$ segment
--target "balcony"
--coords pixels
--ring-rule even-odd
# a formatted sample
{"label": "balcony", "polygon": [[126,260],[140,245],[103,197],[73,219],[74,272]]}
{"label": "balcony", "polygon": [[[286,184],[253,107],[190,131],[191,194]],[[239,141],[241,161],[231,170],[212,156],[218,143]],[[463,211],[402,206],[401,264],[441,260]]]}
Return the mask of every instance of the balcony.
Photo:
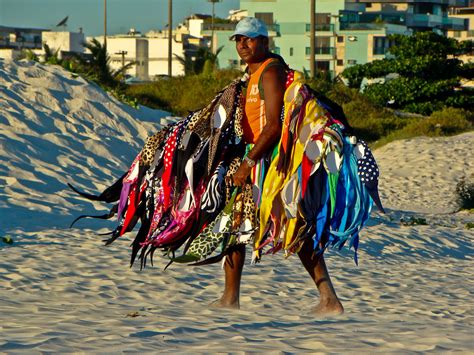
{"label": "balcony", "polygon": [[407,27],[413,27],[424,28],[422,27],[431,28],[441,28],[447,30],[468,30],[468,21],[462,18],[456,18],[443,16],[439,15],[429,14],[412,14],[407,16]]}
{"label": "balcony", "polygon": [[[315,31],[318,32],[328,32],[333,33],[334,31],[334,24],[316,24],[315,27]],[[311,24],[306,24],[306,33],[310,33],[311,29]]]}
{"label": "balcony", "polygon": [[[469,0],[432,0],[428,2],[435,4],[453,6],[463,7],[467,7],[469,3]],[[346,0],[347,3],[371,3],[390,4],[394,2],[393,0]],[[405,3],[412,4],[419,1],[415,0],[398,0],[395,2],[400,3]]]}
{"label": "balcony", "polygon": [[405,18],[406,14],[397,12],[389,13],[362,13],[362,14],[351,12],[342,12],[340,20],[340,30],[378,30],[384,28],[386,24],[405,25],[406,20]]}
{"label": "balcony", "polygon": [[[318,59],[333,59],[335,55],[335,48],[333,47],[321,47],[317,46],[315,49],[315,54]],[[311,53],[311,51],[310,47],[306,47],[306,57],[310,58],[309,57]]]}

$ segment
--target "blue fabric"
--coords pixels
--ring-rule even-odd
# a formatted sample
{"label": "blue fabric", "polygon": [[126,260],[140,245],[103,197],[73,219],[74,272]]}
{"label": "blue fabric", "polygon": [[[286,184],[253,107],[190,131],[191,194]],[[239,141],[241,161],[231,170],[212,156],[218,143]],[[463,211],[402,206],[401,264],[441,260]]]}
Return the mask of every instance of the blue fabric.
{"label": "blue fabric", "polygon": [[318,250],[318,245],[321,240],[323,233],[325,232],[328,215],[329,190],[327,175],[325,172],[322,175],[320,182],[323,186],[327,187],[322,190],[321,201],[321,206],[319,211],[316,217],[316,233],[314,237],[314,243],[313,248]]}

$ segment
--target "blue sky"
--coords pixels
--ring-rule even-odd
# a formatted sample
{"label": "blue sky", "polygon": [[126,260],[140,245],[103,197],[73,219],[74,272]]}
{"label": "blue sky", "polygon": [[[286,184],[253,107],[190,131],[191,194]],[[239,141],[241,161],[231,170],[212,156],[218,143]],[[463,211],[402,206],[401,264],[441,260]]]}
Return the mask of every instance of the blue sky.
{"label": "blue sky", "polygon": [[[103,0],[0,0],[0,25],[37,28],[54,29],[56,24],[66,16],[69,16],[67,29],[71,31],[77,31],[81,26],[87,35],[99,35],[103,33]],[[133,27],[140,31],[145,32],[152,29],[161,29],[167,24],[168,0],[107,0],[108,28],[109,34],[126,32]],[[173,27],[187,16],[193,13],[211,13],[212,5],[205,0],[173,0]],[[216,15],[222,17],[227,17],[229,9],[239,9],[239,0],[223,0],[215,5]]]}

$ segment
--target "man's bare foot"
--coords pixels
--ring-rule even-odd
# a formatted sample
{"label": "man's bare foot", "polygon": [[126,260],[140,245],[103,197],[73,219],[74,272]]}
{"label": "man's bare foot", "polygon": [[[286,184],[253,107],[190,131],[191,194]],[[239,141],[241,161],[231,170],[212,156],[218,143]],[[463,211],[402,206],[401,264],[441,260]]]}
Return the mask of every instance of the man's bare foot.
{"label": "man's bare foot", "polygon": [[216,308],[235,309],[240,309],[240,306],[239,301],[234,301],[234,302],[221,299],[217,299],[209,304],[209,307],[212,308]]}
{"label": "man's bare foot", "polygon": [[337,300],[325,301],[320,301],[320,302],[317,306],[313,308],[313,313],[314,313],[319,316],[331,316],[340,315],[344,313],[344,309],[341,303],[336,299]]}

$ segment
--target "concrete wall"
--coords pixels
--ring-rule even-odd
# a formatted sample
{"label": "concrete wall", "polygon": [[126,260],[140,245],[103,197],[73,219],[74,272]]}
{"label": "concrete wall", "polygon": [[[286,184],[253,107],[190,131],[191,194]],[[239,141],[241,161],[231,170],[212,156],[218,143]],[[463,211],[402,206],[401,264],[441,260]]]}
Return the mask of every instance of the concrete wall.
{"label": "concrete wall", "polygon": [[[148,43],[149,63],[148,74],[151,80],[155,76],[168,74],[168,38],[148,38]],[[175,54],[183,58],[184,54],[183,42],[179,42],[173,41],[172,46],[173,59],[172,60],[172,76],[185,75],[184,66],[176,59]]]}
{"label": "concrete wall", "polygon": [[73,52],[84,53],[84,47],[85,37],[83,33],[63,32],[44,31],[46,32],[42,32],[42,42],[47,44],[52,50],[57,50],[69,52]]}
{"label": "concrete wall", "polygon": [[201,38],[202,38],[202,33],[204,20],[202,19],[190,19],[188,20],[189,30],[189,34],[194,37]]}
{"label": "concrete wall", "polygon": [[116,70],[122,68],[122,57],[121,52],[126,52],[123,57],[123,62],[125,65],[131,62],[137,62],[137,64],[132,66],[131,68],[127,70],[126,74],[138,77],[142,80],[148,80],[148,77],[138,76],[144,72],[144,69],[142,67],[147,65],[147,62],[143,63],[143,61],[138,59],[138,50],[137,46],[138,39],[133,37],[107,37],[107,52],[111,59],[110,65],[112,69]]}

